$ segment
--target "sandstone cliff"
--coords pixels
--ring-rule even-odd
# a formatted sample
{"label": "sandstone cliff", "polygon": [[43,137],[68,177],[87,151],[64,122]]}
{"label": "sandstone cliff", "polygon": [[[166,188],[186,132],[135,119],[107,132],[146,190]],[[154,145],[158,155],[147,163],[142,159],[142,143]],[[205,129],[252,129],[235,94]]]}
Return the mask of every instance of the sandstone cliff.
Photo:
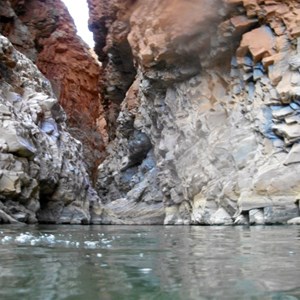
{"label": "sandstone cliff", "polygon": [[299,75],[300,57],[300,6],[297,0],[199,0],[187,1],[179,0],[125,1],[88,0],[91,11],[90,27],[94,32],[97,53],[104,64],[107,103],[114,103],[126,93],[117,120],[116,138],[109,147],[109,156],[99,167],[97,189],[103,202],[123,219],[138,223],[193,224],[265,224],[284,223],[289,219],[299,216],[300,168],[300,118],[300,79]]}

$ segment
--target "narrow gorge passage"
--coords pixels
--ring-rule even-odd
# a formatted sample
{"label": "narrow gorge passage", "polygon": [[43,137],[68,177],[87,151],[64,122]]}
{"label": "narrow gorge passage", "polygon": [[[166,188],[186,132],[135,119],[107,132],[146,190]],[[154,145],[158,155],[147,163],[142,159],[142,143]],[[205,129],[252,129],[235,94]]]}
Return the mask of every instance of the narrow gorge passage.
{"label": "narrow gorge passage", "polygon": [[298,27],[300,10],[298,1],[272,0],[255,1],[251,0],[155,0],[150,2],[138,0],[88,0],[89,15],[88,26],[93,33],[95,47],[93,51],[76,33],[76,27],[64,3],[59,0],[2,0],[0,8],[0,123],[0,219],[3,223],[112,224],[219,225],[250,225],[299,223],[300,163],[300,123],[299,119],[300,105],[299,53],[300,34]]}

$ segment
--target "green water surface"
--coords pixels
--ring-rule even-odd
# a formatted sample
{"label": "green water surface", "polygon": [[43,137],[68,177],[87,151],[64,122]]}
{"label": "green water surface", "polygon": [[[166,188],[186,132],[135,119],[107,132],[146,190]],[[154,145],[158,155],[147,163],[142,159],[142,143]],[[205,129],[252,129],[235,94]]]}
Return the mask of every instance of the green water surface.
{"label": "green water surface", "polygon": [[0,230],[0,300],[11,300],[28,299],[33,300],[81,299],[85,300],[100,299],[250,299],[286,299],[291,300],[300,299],[300,226],[241,227],[157,226],[49,226],[42,225],[14,227],[1,225]]}

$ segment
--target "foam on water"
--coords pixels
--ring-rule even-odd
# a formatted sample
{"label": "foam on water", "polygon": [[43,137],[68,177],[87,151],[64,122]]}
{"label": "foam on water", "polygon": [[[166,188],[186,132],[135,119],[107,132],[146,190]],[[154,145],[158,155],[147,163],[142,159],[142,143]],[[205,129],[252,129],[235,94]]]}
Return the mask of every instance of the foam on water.
{"label": "foam on water", "polygon": [[24,245],[33,246],[57,246],[71,248],[77,248],[82,247],[88,249],[106,248],[110,248],[112,240],[109,240],[105,238],[100,238],[104,235],[100,234],[98,235],[100,240],[95,240],[93,241],[87,239],[91,237],[90,235],[86,240],[80,242],[71,240],[72,236],[71,234],[64,235],[60,234],[56,235],[50,234],[43,234],[35,235],[29,232],[21,233],[16,236],[4,235],[4,233],[0,231],[0,244]]}
{"label": "foam on water", "polygon": [[12,237],[8,236],[4,236],[1,240],[2,243],[6,243],[12,240]]}
{"label": "foam on water", "polygon": [[144,274],[147,274],[151,272],[153,270],[150,268],[143,268],[139,269],[140,272]]}
{"label": "foam on water", "polygon": [[97,246],[99,245],[99,242],[95,241],[84,241],[84,245],[86,248],[90,248],[94,249],[98,247]]}

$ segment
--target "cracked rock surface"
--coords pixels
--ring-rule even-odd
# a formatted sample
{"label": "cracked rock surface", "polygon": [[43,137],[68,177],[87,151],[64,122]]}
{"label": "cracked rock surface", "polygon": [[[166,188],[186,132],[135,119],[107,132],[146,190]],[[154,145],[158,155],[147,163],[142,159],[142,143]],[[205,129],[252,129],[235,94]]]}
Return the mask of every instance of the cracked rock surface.
{"label": "cracked rock surface", "polygon": [[29,59],[15,49],[7,38],[0,35],[0,223],[37,223],[56,223],[79,224],[98,223],[108,220],[102,207],[99,198],[90,183],[83,159],[81,143],[73,138],[66,129],[66,115],[54,95],[49,82]]}
{"label": "cracked rock surface", "polygon": [[[116,138],[108,147],[109,156],[99,167],[97,190],[101,198],[122,219],[130,220],[136,223],[193,224],[268,224],[285,223],[290,219],[299,217],[300,167],[300,79],[299,75],[300,61],[300,6],[298,1],[270,0],[209,0],[187,1],[174,0],[134,1],[121,1],[89,0],[94,33],[97,40],[97,53],[102,61],[109,60],[113,67],[109,70],[117,70],[123,60],[115,55],[120,49],[117,41],[126,35],[131,51],[126,60],[132,60],[136,71],[136,75],[121,105],[117,123]],[[119,72],[109,74],[110,81],[119,78]],[[127,14],[122,13],[125,5]]]}

